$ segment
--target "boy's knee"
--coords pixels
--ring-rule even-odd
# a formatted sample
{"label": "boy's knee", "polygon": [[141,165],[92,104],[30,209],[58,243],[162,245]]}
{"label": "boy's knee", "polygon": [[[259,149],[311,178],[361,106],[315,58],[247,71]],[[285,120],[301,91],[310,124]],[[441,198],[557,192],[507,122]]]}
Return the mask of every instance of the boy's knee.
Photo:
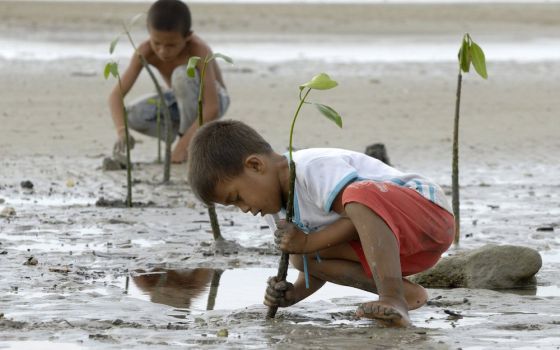
{"label": "boy's knee", "polygon": [[199,78],[198,71],[195,71],[195,77],[193,78],[188,77],[186,71],[186,65],[182,65],[175,68],[171,77],[173,90],[178,88],[182,89],[186,88],[190,86],[197,86]]}

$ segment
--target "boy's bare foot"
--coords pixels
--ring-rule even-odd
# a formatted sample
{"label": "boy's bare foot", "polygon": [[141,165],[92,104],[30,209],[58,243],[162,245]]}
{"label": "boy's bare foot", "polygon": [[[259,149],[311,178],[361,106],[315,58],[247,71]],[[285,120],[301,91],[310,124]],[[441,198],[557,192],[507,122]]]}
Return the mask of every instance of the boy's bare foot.
{"label": "boy's bare foot", "polygon": [[408,305],[408,310],[413,310],[419,308],[424,305],[425,305],[428,299],[428,294],[425,288],[424,288],[418,284],[411,282],[405,278],[403,278],[403,283],[405,286],[405,291],[404,296]]}
{"label": "boy's bare foot", "polygon": [[411,323],[408,313],[404,304],[400,306],[398,302],[393,303],[389,300],[385,300],[383,301],[376,301],[365,303],[359,306],[356,312],[356,316],[361,318],[363,317],[373,319],[377,321],[382,325],[388,327],[408,327]]}

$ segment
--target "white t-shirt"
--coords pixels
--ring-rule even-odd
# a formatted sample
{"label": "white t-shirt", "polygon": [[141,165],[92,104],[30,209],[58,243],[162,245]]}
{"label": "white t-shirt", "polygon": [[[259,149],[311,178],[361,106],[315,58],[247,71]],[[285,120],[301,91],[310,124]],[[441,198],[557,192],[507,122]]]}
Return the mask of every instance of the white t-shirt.
{"label": "white t-shirt", "polygon": [[[376,159],[362,153],[347,150],[330,148],[312,148],[294,152],[293,156],[296,167],[296,174],[293,223],[305,232],[314,232],[335,221],[340,218],[339,214],[331,210],[332,203],[339,193],[348,183],[360,180],[372,180],[380,182],[389,182],[415,190],[427,199],[451,213],[452,211],[441,188],[429,180],[416,174],[404,173]],[[267,221],[271,224],[274,220],[267,217]]]}

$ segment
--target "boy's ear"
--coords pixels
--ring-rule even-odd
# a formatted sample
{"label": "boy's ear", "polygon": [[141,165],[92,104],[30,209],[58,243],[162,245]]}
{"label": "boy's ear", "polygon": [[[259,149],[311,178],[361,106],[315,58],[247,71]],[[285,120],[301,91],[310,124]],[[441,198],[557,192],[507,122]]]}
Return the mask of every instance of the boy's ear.
{"label": "boy's ear", "polygon": [[257,154],[252,154],[245,158],[244,165],[246,169],[260,173],[260,172],[264,171],[265,167],[265,163],[264,160],[261,155]]}

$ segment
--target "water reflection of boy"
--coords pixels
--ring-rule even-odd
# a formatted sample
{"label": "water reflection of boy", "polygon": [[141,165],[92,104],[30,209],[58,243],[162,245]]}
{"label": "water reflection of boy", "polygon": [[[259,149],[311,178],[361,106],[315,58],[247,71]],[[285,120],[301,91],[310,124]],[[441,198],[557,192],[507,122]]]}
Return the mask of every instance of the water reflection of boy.
{"label": "water reflection of boy", "polygon": [[[433,266],[452,242],[454,234],[454,220],[443,192],[437,185],[416,174],[406,174],[364,154],[340,149],[309,149],[295,152],[296,175],[293,224],[279,223],[274,239],[281,250],[291,254],[290,261],[301,272],[293,284],[270,277],[264,303],[269,306],[291,306],[317,291],[326,281],[354,287],[379,294],[379,300],[362,304],[355,313],[360,317],[373,318],[388,326],[405,326],[410,324],[408,311],[422,306],[427,300],[427,293],[424,288],[403,278]],[[252,128],[238,121],[215,121],[201,128],[192,141],[189,156],[189,182],[194,192],[203,202],[237,206],[244,212],[263,215],[278,213],[285,209],[289,187],[289,163],[285,156],[275,153],[267,142]]]}
{"label": "water reflection of boy", "polygon": [[206,268],[202,268],[179,270],[166,270],[157,268],[148,272],[141,270],[137,270],[132,276],[133,281],[139,289],[150,295],[150,300],[155,303],[163,304],[179,308],[189,308],[192,300],[205,291],[206,287],[211,281],[215,273],[213,269]]}
{"label": "water reflection of boy", "polygon": [[[198,96],[200,83],[198,75],[196,79],[187,78],[186,65],[191,56],[205,57],[212,52],[209,46],[191,30],[191,14],[186,4],[178,0],[158,0],[149,9],[147,19],[149,38],[138,46],[138,53],[144,57],[148,63],[157,69],[170,90],[164,92],[165,101],[171,113],[173,134],[172,139],[179,135],[179,139],[173,149],[171,159],[175,163],[180,163],[186,160],[189,143],[197,127]],[[122,100],[134,85],[143,67],[141,60],[137,54],[133,54],[130,62],[121,78],[121,84],[114,87],[109,97],[109,106],[118,137],[112,153],[117,160],[124,160],[125,138],[123,104]],[[214,59],[207,67],[204,82],[205,87],[203,99],[203,117],[205,122],[219,118],[225,113],[229,105],[229,99],[219,67]],[[158,100],[157,94],[152,94],[139,98],[127,107],[130,128],[143,134],[155,137],[165,138],[165,127],[163,123],[158,136],[157,129],[157,106],[151,101]],[[203,63],[199,63],[200,70]],[[134,145],[133,139],[130,144]]]}

